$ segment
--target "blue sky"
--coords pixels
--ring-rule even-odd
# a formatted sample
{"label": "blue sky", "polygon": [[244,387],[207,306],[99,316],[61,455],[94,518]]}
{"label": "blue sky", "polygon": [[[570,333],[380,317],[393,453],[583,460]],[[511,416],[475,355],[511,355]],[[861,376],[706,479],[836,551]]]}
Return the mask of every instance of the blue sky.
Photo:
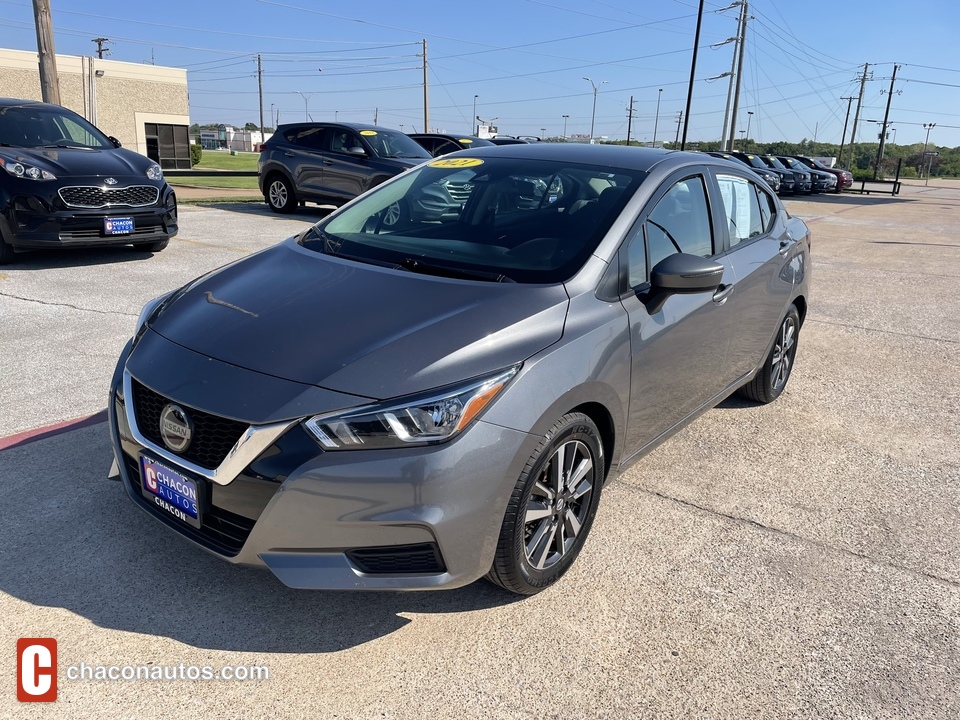
{"label": "blue sky", "polygon": [[[677,112],[684,107],[696,17],[696,0],[489,0],[479,3],[367,1],[341,4],[311,0],[234,0],[228,3],[199,3],[182,0],[148,3],[108,0],[51,0],[58,53],[93,54],[95,36],[111,38],[111,59],[188,68],[192,122],[259,123],[255,53],[262,53],[266,125],[273,109],[283,123],[304,119],[305,107],[313,118],[372,122],[409,131],[423,129],[421,39],[428,43],[430,125],[437,129],[461,134],[470,128],[475,94],[477,115],[494,122],[504,134],[561,135],[565,119],[567,133],[589,133],[594,90],[584,76],[598,82],[596,135],[625,138],[629,97],[635,96],[634,138],[652,140],[660,94],[658,139],[675,136]],[[941,145],[960,146],[960,67],[957,51],[960,5],[956,0],[932,0],[907,4],[892,1],[752,0],[739,128],[746,129],[747,111],[752,111],[750,135],[759,141],[817,139],[839,143],[847,103],[839,98],[856,94],[858,65],[873,63],[864,98],[864,119],[881,120],[894,61],[901,65],[890,115],[896,144],[923,142],[923,123],[937,122],[931,140]],[[736,9],[719,11],[730,3],[706,3],[688,139],[720,138],[727,80],[707,80],[731,69],[733,44],[709,48],[736,34]],[[5,48],[36,50],[30,0],[0,0]],[[858,136],[876,138],[878,125],[864,122]]]}

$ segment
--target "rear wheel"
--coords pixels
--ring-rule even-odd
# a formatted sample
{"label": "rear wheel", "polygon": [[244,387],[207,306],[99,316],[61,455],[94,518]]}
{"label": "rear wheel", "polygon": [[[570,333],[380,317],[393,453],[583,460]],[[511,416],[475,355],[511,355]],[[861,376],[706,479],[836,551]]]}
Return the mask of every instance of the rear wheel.
{"label": "rear wheel", "polygon": [[763,366],[754,379],[739,389],[740,394],[753,401],[766,404],[775,401],[782,393],[790,377],[793,368],[800,324],[799,315],[795,306],[791,305],[779,329],[773,346]]}
{"label": "rear wheel", "polygon": [[487,576],[490,581],[514,593],[532,595],[552,585],[569,569],[583,547],[596,513],[605,472],[600,434],[592,420],[583,413],[572,413],[562,417],[548,432],[530,458],[512,493],[502,525],[494,564]]}
{"label": "rear wheel", "polygon": [[265,196],[266,202],[274,212],[281,213],[293,213],[299,205],[293,188],[289,181],[282,175],[274,175],[268,181]]}

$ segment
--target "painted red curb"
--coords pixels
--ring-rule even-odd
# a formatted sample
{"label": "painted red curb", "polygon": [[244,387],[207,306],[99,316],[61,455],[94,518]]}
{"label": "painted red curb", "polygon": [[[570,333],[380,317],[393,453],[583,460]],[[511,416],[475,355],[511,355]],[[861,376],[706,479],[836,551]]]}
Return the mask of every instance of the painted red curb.
{"label": "painted red curb", "polygon": [[26,431],[6,437],[0,438],[0,451],[11,449],[61,434],[105,422],[107,418],[107,410],[105,409],[98,413]]}

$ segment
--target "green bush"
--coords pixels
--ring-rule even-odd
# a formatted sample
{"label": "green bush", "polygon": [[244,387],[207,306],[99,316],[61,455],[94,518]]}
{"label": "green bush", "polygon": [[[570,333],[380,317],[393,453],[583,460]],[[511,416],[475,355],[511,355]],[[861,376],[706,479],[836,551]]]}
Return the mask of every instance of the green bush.
{"label": "green bush", "polygon": [[203,147],[198,143],[190,146],[191,165],[196,166],[200,162],[203,152]]}

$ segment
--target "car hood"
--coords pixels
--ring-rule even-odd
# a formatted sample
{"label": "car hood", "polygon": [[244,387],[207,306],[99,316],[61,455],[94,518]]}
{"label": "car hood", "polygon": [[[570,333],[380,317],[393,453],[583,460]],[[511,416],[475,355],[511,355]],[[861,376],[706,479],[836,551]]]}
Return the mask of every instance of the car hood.
{"label": "car hood", "polygon": [[12,147],[0,149],[3,154],[14,157],[18,161],[45,169],[60,177],[65,176],[97,176],[114,177],[135,176],[146,181],[146,169],[155,163],[148,158],[124,148],[89,149],[85,148],[33,148]]}
{"label": "car hood", "polygon": [[176,294],[150,323],[151,329],[172,342],[221,361],[272,376],[351,394],[382,399],[420,392],[492,372],[519,363],[561,338],[569,298],[562,285],[544,286],[471,281],[423,275],[344,260],[305,249],[292,239],[203,277]]}

